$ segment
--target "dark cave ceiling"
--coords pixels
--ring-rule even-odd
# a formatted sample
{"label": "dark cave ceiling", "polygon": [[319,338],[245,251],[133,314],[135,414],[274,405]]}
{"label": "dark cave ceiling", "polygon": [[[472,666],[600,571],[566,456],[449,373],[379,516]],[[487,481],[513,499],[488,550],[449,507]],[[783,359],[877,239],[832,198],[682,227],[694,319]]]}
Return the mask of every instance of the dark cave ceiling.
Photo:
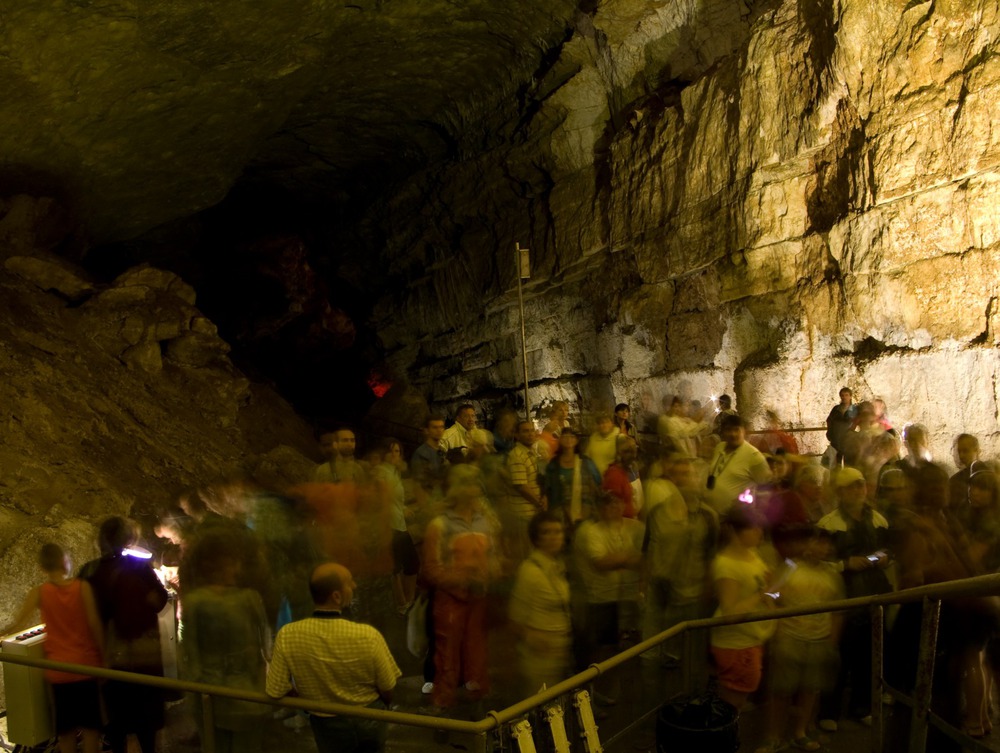
{"label": "dark cave ceiling", "polygon": [[40,222],[52,226],[43,249],[69,255],[106,279],[142,261],[177,272],[198,289],[198,302],[233,346],[233,358],[247,373],[274,381],[302,412],[321,419],[337,414],[344,399],[362,408],[371,395],[365,383],[380,361],[378,337],[364,327],[378,280],[377,239],[359,248],[352,227],[373,201],[409,176],[509,141],[518,118],[582,12],[579,0],[462,0],[258,0],[20,0],[0,5],[0,223],[18,194],[55,199],[56,210],[44,205]]}
{"label": "dark cave ceiling", "polygon": [[340,204],[429,165],[487,147],[515,117],[529,91],[533,73],[566,37],[579,11],[577,1],[397,0],[270,0],[248,3],[243,0],[20,0],[0,8],[0,156],[0,195],[20,191],[57,194],[82,222],[87,243],[99,244],[130,239],[166,222],[194,214],[221,201],[235,185],[292,196],[317,207]]}

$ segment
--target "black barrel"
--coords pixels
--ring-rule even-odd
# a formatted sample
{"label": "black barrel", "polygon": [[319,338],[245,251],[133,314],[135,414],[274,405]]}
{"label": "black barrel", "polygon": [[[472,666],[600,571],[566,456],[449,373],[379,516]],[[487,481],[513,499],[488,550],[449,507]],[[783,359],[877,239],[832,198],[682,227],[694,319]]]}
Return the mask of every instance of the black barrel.
{"label": "black barrel", "polygon": [[683,697],[665,705],[658,714],[656,727],[657,753],[680,753],[691,751],[702,753],[735,753],[740,748],[738,722],[738,713],[734,707],[712,694]]}

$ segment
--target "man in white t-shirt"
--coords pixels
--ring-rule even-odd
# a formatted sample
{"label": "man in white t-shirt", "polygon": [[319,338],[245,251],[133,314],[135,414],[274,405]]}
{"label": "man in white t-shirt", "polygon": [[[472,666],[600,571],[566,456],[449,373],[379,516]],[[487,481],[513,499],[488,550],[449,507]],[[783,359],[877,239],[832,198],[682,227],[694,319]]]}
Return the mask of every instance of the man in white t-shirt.
{"label": "man in white t-shirt", "polygon": [[476,419],[475,408],[470,404],[462,404],[457,410],[454,424],[446,430],[441,440],[441,445],[445,451],[457,449],[465,450],[469,445],[468,433],[476,427]]}
{"label": "man in white t-shirt", "polygon": [[706,484],[706,501],[721,517],[729,511],[743,492],[749,488],[752,494],[758,486],[772,480],[772,474],[764,455],[745,440],[744,422],[739,415],[729,415],[721,422],[720,431],[722,440],[716,447],[709,465],[709,474]]}

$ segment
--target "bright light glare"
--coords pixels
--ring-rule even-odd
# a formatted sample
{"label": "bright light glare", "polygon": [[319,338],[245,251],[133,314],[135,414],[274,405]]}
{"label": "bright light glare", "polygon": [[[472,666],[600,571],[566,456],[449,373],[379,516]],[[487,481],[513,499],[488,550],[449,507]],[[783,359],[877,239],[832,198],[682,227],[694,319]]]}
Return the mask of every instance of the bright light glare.
{"label": "bright light glare", "polygon": [[140,547],[129,547],[122,550],[122,555],[133,557],[139,559],[148,560],[152,558],[152,553]]}
{"label": "bright light glare", "polygon": [[746,488],[738,497],[739,501],[745,504],[752,504],[754,501],[754,497],[752,492],[750,488]]}

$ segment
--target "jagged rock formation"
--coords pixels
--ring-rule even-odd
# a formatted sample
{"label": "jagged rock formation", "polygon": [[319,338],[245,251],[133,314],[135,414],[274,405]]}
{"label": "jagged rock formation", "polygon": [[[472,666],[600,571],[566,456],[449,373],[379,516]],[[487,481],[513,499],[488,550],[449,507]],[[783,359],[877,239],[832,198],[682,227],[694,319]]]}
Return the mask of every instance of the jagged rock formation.
{"label": "jagged rock formation", "polygon": [[655,4],[624,18],[615,3],[604,3],[564,46],[538,88],[547,93],[523,123],[524,142],[421,175],[373,216],[372,224],[389,223],[387,256],[395,273],[409,282],[404,292],[381,301],[379,327],[395,363],[442,405],[517,389],[520,378],[513,250],[515,240],[533,247],[534,276],[527,289],[529,368],[535,402],[562,395],[588,403],[627,400],[647,412],[659,411],[661,396],[690,390],[695,398],[733,389],[743,406],[773,407],[796,425],[819,426],[843,382],[865,395],[884,395],[895,421],[926,420],[942,458],[954,433],[965,428],[982,435],[993,452],[999,449],[997,383],[1000,145],[995,101],[1000,93],[1000,19],[995,2],[912,3],[880,7],[850,0],[788,0],[751,6],[706,0]]}
{"label": "jagged rock formation", "polygon": [[65,261],[36,252],[34,256],[9,255],[0,267],[0,424],[3,428],[3,446],[0,452],[0,572],[4,572],[0,602],[0,624],[6,623],[28,588],[38,582],[37,553],[41,544],[51,540],[63,544],[78,566],[96,554],[96,524],[111,514],[148,514],[167,509],[185,489],[231,478],[247,478],[275,489],[310,477],[314,450],[310,428],[271,390],[249,382],[228,362],[226,345],[214,333],[214,326],[196,309],[194,291],[176,276],[148,267],[129,271],[107,287],[93,283]]}

